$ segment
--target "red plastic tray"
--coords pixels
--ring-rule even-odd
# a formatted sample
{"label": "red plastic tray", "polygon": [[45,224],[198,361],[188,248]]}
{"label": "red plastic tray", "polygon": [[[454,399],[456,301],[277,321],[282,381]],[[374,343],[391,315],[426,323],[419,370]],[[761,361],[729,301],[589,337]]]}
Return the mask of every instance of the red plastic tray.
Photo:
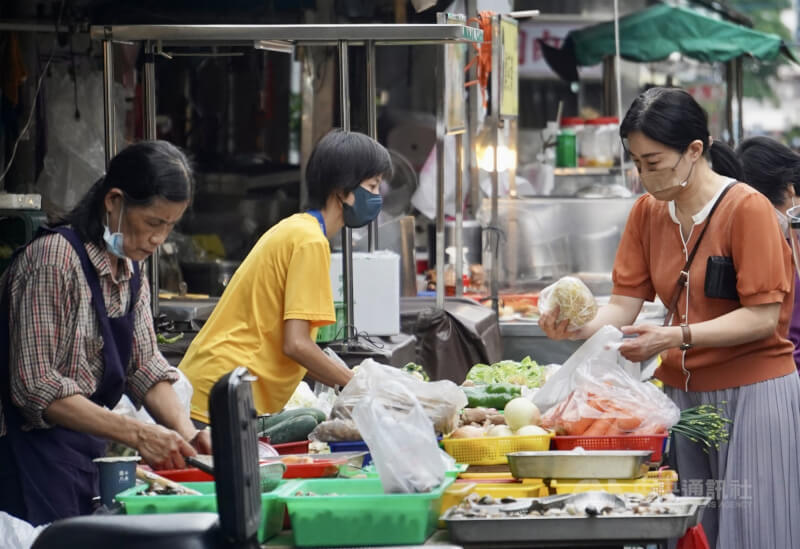
{"label": "red plastic tray", "polygon": [[283,477],[284,479],[307,478],[313,478],[334,477],[338,475],[339,471],[339,466],[346,461],[332,460],[315,460],[315,462],[310,464],[294,464],[288,465]]}
{"label": "red plastic tray", "polygon": [[162,470],[156,471],[158,475],[162,476],[170,480],[181,483],[186,482],[201,482],[214,481],[214,476],[207,473],[196,468],[187,468],[185,469]]}
{"label": "red plastic tray", "polygon": [[651,462],[661,462],[664,448],[666,443],[667,435],[621,435],[619,436],[598,436],[594,437],[574,436],[554,436],[553,445],[556,450],[568,451],[580,446],[587,450],[635,450],[652,451]]}

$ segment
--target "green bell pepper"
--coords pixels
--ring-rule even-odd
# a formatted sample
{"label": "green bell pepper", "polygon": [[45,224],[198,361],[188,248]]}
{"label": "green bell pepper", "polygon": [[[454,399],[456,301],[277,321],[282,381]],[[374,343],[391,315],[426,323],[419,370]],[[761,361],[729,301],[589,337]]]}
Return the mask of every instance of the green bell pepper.
{"label": "green bell pepper", "polygon": [[493,408],[499,410],[503,410],[506,404],[515,398],[519,397],[521,393],[521,389],[508,384],[493,384],[473,387],[461,387],[467,397],[468,401],[468,407],[473,408]]}

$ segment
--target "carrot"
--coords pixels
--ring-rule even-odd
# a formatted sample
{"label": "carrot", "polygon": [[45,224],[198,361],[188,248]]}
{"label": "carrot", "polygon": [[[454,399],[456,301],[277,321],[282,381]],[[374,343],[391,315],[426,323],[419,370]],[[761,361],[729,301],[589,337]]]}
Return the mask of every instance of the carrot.
{"label": "carrot", "polygon": [[614,420],[605,418],[600,418],[593,422],[591,426],[581,435],[584,436],[604,436],[612,424]]}
{"label": "carrot", "polygon": [[642,422],[643,422],[642,418],[636,417],[621,417],[617,418],[616,424],[621,430],[626,431],[631,431],[636,429],[641,426]]}
{"label": "carrot", "polygon": [[582,417],[576,421],[562,421],[562,424],[566,432],[566,434],[574,436],[583,434],[586,430],[590,428],[592,424],[596,421],[595,418]]}
{"label": "carrot", "polygon": [[620,427],[618,419],[612,423],[608,430],[605,434],[605,436],[618,436],[627,434],[627,432]]}

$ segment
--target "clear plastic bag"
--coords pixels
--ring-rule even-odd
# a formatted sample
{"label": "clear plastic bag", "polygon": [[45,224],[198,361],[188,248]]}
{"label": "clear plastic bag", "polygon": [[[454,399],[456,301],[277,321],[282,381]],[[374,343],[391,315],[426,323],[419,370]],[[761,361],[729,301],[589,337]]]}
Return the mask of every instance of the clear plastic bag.
{"label": "clear plastic bag", "polygon": [[361,435],[353,420],[334,419],[322,422],[308,435],[308,439],[312,441],[323,442],[340,442],[357,441],[362,440]]}
{"label": "clear plastic bag", "polygon": [[444,435],[449,434],[457,428],[460,410],[467,406],[467,399],[464,393],[455,383],[445,380],[433,382],[425,382],[399,369],[380,364],[369,358],[361,363],[354,377],[341,392],[332,409],[331,419],[353,419],[352,410],[363,400],[370,397],[379,397],[392,404],[393,408],[399,411],[409,412],[417,401],[433,424],[435,431]]}
{"label": "clear plastic bag", "polygon": [[568,329],[572,331],[579,329],[590,321],[596,316],[598,309],[596,301],[592,293],[582,280],[574,277],[566,276],[541,291],[539,298],[538,307],[541,313],[546,313],[558,306],[560,310],[557,321],[569,320]]}
{"label": "clear plastic bag", "polygon": [[[542,425],[564,435],[587,436],[650,435],[665,434],[680,418],[680,410],[665,394],[651,383],[643,382],[627,373],[608,353],[613,351],[596,349],[601,339],[592,341],[595,352],[586,354],[569,376],[562,378],[555,390],[564,397],[554,406],[548,409],[542,418]],[[614,334],[609,331],[603,338],[607,339]]]}
{"label": "clear plastic bag", "polygon": [[567,360],[564,364],[548,377],[546,382],[536,393],[533,400],[541,412],[545,413],[552,407],[566,399],[575,387],[574,375],[579,365],[591,361],[599,361],[603,363],[615,363],[620,355],[611,346],[622,341],[623,335],[619,330],[612,326],[604,326],[578,348]]}
{"label": "clear plastic bag", "polygon": [[[353,419],[369,449],[382,483],[385,493],[412,493],[429,492],[441,484],[445,477],[446,466],[441,457],[432,422],[415,396],[404,386],[395,382],[389,382],[383,387],[375,387],[372,395],[361,400],[352,410]],[[409,405],[398,408],[388,394],[405,394],[404,402]]]}

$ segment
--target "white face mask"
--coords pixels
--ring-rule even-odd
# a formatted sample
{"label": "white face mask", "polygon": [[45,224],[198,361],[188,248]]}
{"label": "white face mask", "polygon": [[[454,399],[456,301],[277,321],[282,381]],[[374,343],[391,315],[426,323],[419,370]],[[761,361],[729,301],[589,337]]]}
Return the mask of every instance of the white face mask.
{"label": "white face mask", "polygon": [[103,238],[106,244],[107,250],[118,258],[124,259],[126,258],[123,245],[124,241],[124,236],[121,230],[122,218],[124,211],[124,202],[121,208],[117,232],[111,233],[109,228],[110,214],[107,212],[107,222],[104,226],[104,231]]}

